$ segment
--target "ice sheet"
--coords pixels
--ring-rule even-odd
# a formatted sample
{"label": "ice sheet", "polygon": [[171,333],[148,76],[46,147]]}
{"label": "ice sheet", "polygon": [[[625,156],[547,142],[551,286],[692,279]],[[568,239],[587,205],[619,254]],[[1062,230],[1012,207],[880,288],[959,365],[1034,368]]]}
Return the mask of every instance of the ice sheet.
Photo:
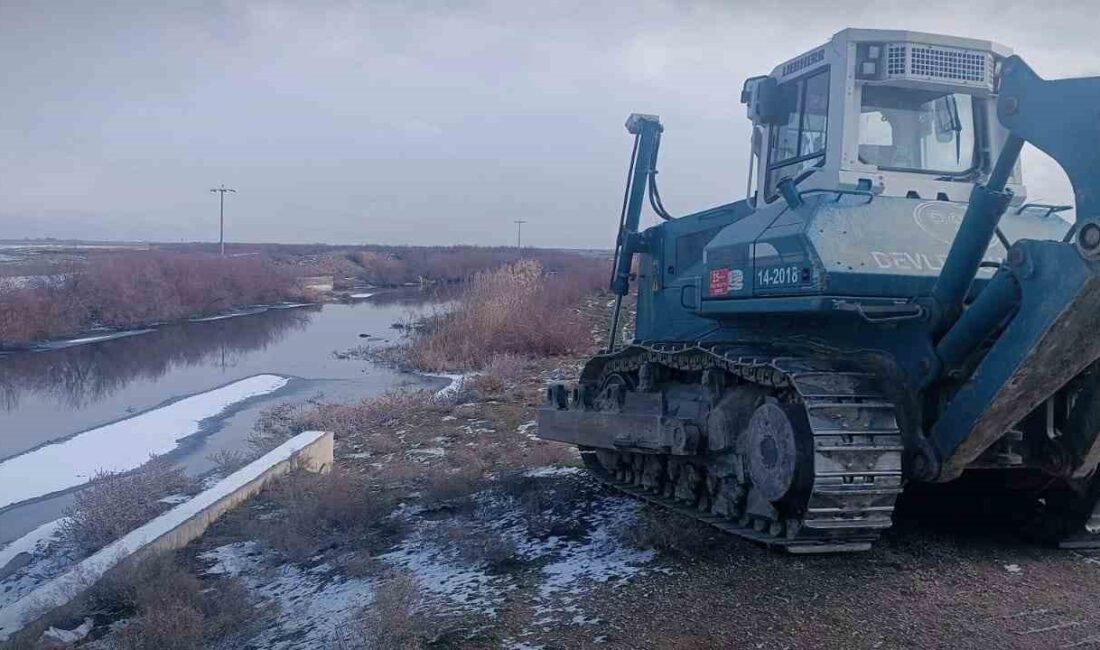
{"label": "ice sheet", "polygon": [[159,455],[173,450],[181,439],[197,433],[203,420],[218,415],[230,407],[247,399],[272,392],[286,385],[289,378],[266,374],[253,376],[207,392],[191,396],[139,415],[90,430],[63,441],[47,445],[0,463],[0,508],[78,486],[90,479],[99,470],[118,472],[133,469],[147,462],[151,455]]}

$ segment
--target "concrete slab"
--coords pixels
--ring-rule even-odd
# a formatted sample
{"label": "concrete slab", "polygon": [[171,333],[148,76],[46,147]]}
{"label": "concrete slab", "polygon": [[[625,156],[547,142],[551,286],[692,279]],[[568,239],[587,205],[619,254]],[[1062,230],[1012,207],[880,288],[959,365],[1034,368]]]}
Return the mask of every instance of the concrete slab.
{"label": "concrete slab", "polygon": [[332,433],[315,431],[301,433],[188,501],[179,505],[95,553],[53,580],[44,584],[0,611],[0,642],[49,612],[70,602],[90,587],[110,569],[124,562],[133,562],[155,552],[178,549],[198,537],[220,516],[257,492],[270,480],[298,468],[319,472],[327,472],[333,464],[334,439]]}

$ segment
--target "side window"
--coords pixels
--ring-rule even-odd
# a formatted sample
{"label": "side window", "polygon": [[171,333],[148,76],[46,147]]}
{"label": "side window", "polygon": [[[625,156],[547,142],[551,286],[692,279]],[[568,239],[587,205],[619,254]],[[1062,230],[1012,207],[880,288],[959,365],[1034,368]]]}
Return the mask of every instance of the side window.
{"label": "side window", "polygon": [[829,84],[828,68],[826,67],[801,80],[789,82],[780,87],[780,102],[786,121],[772,128],[765,196],[769,202],[775,198],[777,184],[783,179],[796,177],[808,169],[824,164],[826,150]]}

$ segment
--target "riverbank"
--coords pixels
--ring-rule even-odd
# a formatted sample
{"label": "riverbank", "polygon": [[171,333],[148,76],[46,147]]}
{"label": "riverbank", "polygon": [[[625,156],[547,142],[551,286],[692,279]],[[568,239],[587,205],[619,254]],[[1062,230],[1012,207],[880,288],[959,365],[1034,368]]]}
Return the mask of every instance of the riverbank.
{"label": "riverbank", "polygon": [[[319,398],[341,402],[380,394],[398,385],[438,388],[447,382],[404,373],[356,359],[339,359],[338,351],[361,345],[385,346],[402,335],[390,325],[422,312],[434,312],[439,304],[417,291],[383,291],[372,298],[291,309],[278,309],[236,318],[168,325],[147,334],[48,351],[12,353],[0,359],[0,473],[6,473],[5,462],[32,453],[62,453],[83,434],[98,430],[109,440],[91,454],[77,454],[76,462],[84,462],[83,481],[98,469],[121,469],[110,464],[125,455],[144,463],[156,442],[157,454],[168,445],[170,458],[192,475],[203,475],[217,465],[211,458],[248,451],[253,426],[267,408],[286,402],[301,402]],[[44,523],[58,519],[74,501],[69,490],[23,501],[0,511],[0,547]],[[282,387],[248,399],[208,402],[209,407],[195,412],[190,425],[172,415],[196,400],[213,400],[222,388],[258,376],[279,376]],[[26,493],[22,485],[0,494],[9,498]],[[59,479],[44,471],[32,477],[34,482]],[[54,467],[70,467],[69,459]],[[31,455],[15,464],[30,462]]]}
{"label": "riverbank", "polygon": [[[573,307],[591,335],[582,349],[551,357],[489,356],[495,359],[446,395],[408,389],[361,401],[314,401],[272,410],[258,432],[271,445],[304,426],[322,425],[336,432],[336,464],[330,477],[291,476],[217,523],[203,538],[130,580],[139,585],[155,574],[160,585],[197,584],[204,594],[231,591],[250,606],[235,621],[232,635],[224,630],[225,609],[212,604],[207,612],[183,620],[172,606],[152,597],[92,616],[85,645],[103,648],[122,641],[151,643],[170,634],[185,647],[207,647],[228,641],[272,648],[663,648],[986,648],[1091,647],[1100,636],[1100,552],[1055,552],[995,531],[968,533],[927,522],[900,520],[870,552],[848,556],[794,557],[772,553],[750,542],[718,533],[672,513],[654,510],[600,486],[583,475],[573,449],[537,440],[534,417],[547,383],[575,379],[586,356],[605,345],[610,295],[591,295]],[[77,629],[83,617],[54,622],[68,630]]]}
{"label": "riverbank", "polygon": [[311,294],[299,286],[293,276],[266,259],[257,257],[237,258],[198,253],[179,253],[151,250],[118,250],[85,253],[82,257],[56,262],[44,272],[34,276],[0,277],[0,349],[26,348],[49,340],[83,338],[82,333],[96,333],[105,336],[175,321],[224,315],[250,306],[309,301]]}
{"label": "riverbank", "polygon": [[549,274],[576,274],[577,269],[604,267],[603,253],[593,252],[465,246],[438,247],[235,244],[226,258],[206,244],[118,246],[26,242],[8,249],[12,257],[0,263],[0,351],[53,348],[145,333],[150,328],[177,322],[231,317],[288,303],[362,299],[374,292],[361,287],[389,288],[462,285],[479,273],[526,259],[537,261]]}
{"label": "riverbank", "polygon": [[228,311],[211,315],[151,322],[137,328],[120,330],[99,326],[93,329],[69,334],[63,338],[41,340],[4,347],[0,347],[0,353],[31,351],[37,352],[63,349],[77,346],[103,342],[151,333],[160,328],[185,323],[198,323],[215,321],[254,315],[277,309],[292,309],[320,304],[317,300],[310,302],[289,302],[266,305],[248,305],[240,306]]}
{"label": "riverbank", "polygon": [[[309,402],[295,406],[290,404],[269,411],[258,427],[259,443],[264,447],[263,437],[272,445],[310,421],[322,421],[326,428],[338,431],[341,447],[362,472],[356,477],[347,476],[354,482],[360,481],[377,461],[387,467],[381,474],[393,477],[418,468],[430,471],[433,461],[470,456],[470,452],[456,456],[447,453],[450,443],[442,439],[447,432],[485,434],[476,418],[459,418],[449,412],[461,413],[474,395],[511,396],[517,378],[522,374],[536,393],[541,371],[513,357],[497,354],[498,350],[485,357],[492,362],[483,365],[479,374],[438,392],[400,391],[360,402]],[[543,467],[545,463],[558,458],[554,450],[530,439],[531,449],[517,449],[508,466],[516,470]],[[392,448],[395,440],[383,441],[380,428],[395,424],[394,410],[414,418],[409,424],[409,449]],[[291,532],[281,526],[277,535],[287,537],[274,543],[291,554],[309,544],[307,531]],[[440,484],[432,489],[451,490],[443,484],[459,485],[469,479],[471,488],[481,480],[468,473],[485,465],[462,461],[466,478],[438,476]],[[603,311],[601,301],[588,300],[583,305],[571,305],[566,321],[584,324],[588,321],[583,309]],[[353,440],[368,436],[384,448],[390,444],[392,456],[382,459],[369,460],[372,454]],[[436,326],[424,336],[415,333],[413,343],[429,341],[431,334],[444,331],[449,321],[447,315],[436,315],[432,320]],[[360,524],[363,538],[388,538],[388,534],[374,530],[378,522],[372,515]],[[527,268],[526,273],[507,268],[499,272],[511,282],[530,282],[535,269]],[[498,429],[502,434],[531,427],[528,422],[516,422]],[[432,429],[429,422],[414,419],[424,414],[446,425],[445,429]],[[384,482],[370,488],[371,495],[377,487],[387,494],[401,485]],[[587,354],[589,345],[586,335],[574,346]],[[385,508],[373,502],[373,496],[370,511],[382,514]],[[434,431],[441,440],[432,441],[421,436]],[[313,522],[305,527],[311,530],[316,526],[326,528],[323,522]],[[470,292],[477,293],[482,283],[475,281]],[[495,403],[507,408],[505,399],[495,399]],[[399,429],[398,438],[405,438],[405,432]],[[381,502],[390,503],[389,498],[384,496]],[[535,372],[531,377],[526,377],[528,370]],[[537,482],[541,474],[530,478]],[[537,270],[541,282],[542,270]]]}

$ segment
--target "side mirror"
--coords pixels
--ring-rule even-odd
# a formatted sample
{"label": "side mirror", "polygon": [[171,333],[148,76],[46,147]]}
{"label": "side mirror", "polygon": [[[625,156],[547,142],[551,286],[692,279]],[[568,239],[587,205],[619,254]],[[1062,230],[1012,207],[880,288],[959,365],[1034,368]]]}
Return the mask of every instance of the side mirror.
{"label": "side mirror", "polygon": [[748,116],[754,123],[770,125],[784,122],[786,117],[783,113],[783,103],[777,81],[773,78],[768,76],[760,76],[747,79],[742,90],[741,100],[747,107]]}

